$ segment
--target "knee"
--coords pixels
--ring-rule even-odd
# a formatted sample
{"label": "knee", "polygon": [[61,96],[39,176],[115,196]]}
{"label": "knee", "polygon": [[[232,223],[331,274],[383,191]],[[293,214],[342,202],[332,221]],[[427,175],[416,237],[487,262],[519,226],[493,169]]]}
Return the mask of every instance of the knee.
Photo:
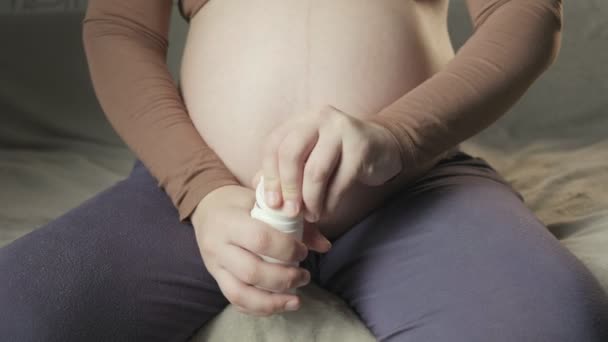
{"label": "knee", "polygon": [[[501,315],[505,324],[502,331],[496,331],[505,336],[513,335],[511,340],[532,341],[551,341],[555,342],[578,341],[599,342],[608,340],[608,301],[605,293],[597,281],[585,267],[573,256],[569,255],[561,258],[556,254],[553,263],[545,264],[545,268],[531,268],[527,271],[522,271],[523,276],[519,280],[519,290],[510,290],[511,298],[505,296],[502,304],[504,308]],[[536,276],[531,276],[530,272],[536,272]]]}
{"label": "knee", "polygon": [[488,334],[491,341],[550,341],[555,342],[578,341],[587,341],[591,342],[608,341],[608,298],[596,279],[580,260],[566,249],[529,215],[527,220],[520,218],[521,230],[529,230],[522,235],[517,234],[515,229],[501,235],[504,246],[495,246],[494,252],[486,251],[484,255],[479,257],[476,269],[491,268],[495,270],[482,273],[489,279],[477,279],[478,303],[472,303],[471,309],[478,311],[477,318],[482,331]]}
{"label": "knee", "polygon": [[[500,282],[491,284],[496,288],[497,301],[491,310],[499,312],[505,327],[500,335],[509,336],[511,331],[511,340],[546,341],[562,342],[571,341],[587,341],[591,342],[608,341],[608,297],[597,280],[578,258],[570,252],[533,216],[519,213],[516,227],[510,230],[503,227],[504,250],[494,255],[509,258],[502,262],[497,259],[489,258],[488,263],[508,276],[500,276]],[[493,297],[489,296],[481,299],[491,304]]]}
{"label": "knee", "polygon": [[15,341],[57,341],[53,337],[54,331],[60,324],[65,325],[66,320],[64,308],[70,304],[64,301],[66,292],[72,290],[61,284],[69,276],[65,270],[57,270],[52,263],[55,258],[48,256],[42,257],[41,252],[44,248],[44,241],[37,239],[37,235],[33,232],[18,239],[0,250],[0,309],[0,334],[3,339]]}
{"label": "knee", "polygon": [[534,279],[526,277],[522,281],[522,289],[531,288],[536,295],[532,296],[522,296],[519,301],[526,310],[519,314],[523,316],[520,320],[522,327],[522,338],[529,340],[565,341],[587,341],[591,342],[608,341],[608,297],[597,280],[585,266],[574,256],[567,252],[565,248],[558,255],[554,255],[555,259],[543,269],[537,270],[538,274]]}
{"label": "knee", "polygon": [[[117,319],[126,318],[122,313],[120,302],[129,298],[120,287],[112,291],[105,290],[113,277],[109,265],[104,265],[104,259],[99,254],[99,249],[93,252],[92,245],[85,243],[79,245],[66,242],[69,237],[35,231],[0,249],[0,336],[4,339],[12,341],[64,341],[97,340],[113,330],[104,328],[103,316],[111,312]],[[102,328],[94,331],[91,327]]]}
{"label": "knee", "polygon": [[382,331],[374,331],[379,341],[486,342],[536,341],[567,342],[575,341],[596,342],[608,341],[608,303],[606,295],[593,279],[584,271],[560,265],[547,267],[554,268],[553,272],[547,273],[539,272],[533,277],[526,276],[517,278],[501,287],[494,284],[482,289],[482,285],[487,282],[480,279],[477,284],[466,290],[474,294],[472,298],[462,292],[453,295],[451,299],[425,313],[421,313],[416,320],[394,325],[389,329]]}
{"label": "knee", "polygon": [[[557,342],[580,341],[593,342],[608,341],[608,301],[605,293],[591,273],[573,256],[558,249],[559,253],[546,252],[545,257],[553,256],[552,260],[546,260],[540,263],[514,264],[504,270],[511,279],[502,278],[497,282],[480,280],[476,291],[478,296],[476,302],[471,302],[468,308],[463,307],[453,311],[447,310],[444,325],[456,329],[460,326],[471,332],[462,333],[466,336],[462,341],[546,341]],[[454,338],[454,334],[446,334],[446,341],[461,341]],[[539,256],[529,253],[531,258]],[[514,272],[514,267],[518,268],[519,272]],[[482,289],[483,284],[489,285]]]}
{"label": "knee", "polygon": [[427,249],[419,249],[417,267],[426,266],[416,287],[410,286],[416,279],[408,278],[396,293],[407,300],[403,302],[404,307],[417,308],[409,312],[395,305],[389,323],[373,321],[379,340],[394,341],[406,340],[463,342],[468,341],[550,341],[554,342],[581,341],[597,342],[608,341],[608,302],[605,292],[587,268],[555,239],[518,198],[497,184],[480,180],[479,184],[455,185],[437,196],[430,192],[422,200],[428,199],[428,206],[441,215],[432,217],[428,220],[420,219],[399,232],[404,238],[403,250],[409,250],[423,246]]}

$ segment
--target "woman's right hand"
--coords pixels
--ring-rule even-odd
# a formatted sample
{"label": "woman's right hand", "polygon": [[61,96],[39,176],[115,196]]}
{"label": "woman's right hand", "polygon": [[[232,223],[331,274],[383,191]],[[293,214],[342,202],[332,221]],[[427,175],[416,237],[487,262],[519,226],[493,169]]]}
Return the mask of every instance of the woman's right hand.
{"label": "woman's right hand", "polygon": [[287,289],[306,285],[310,280],[310,272],[303,268],[266,262],[257,253],[290,263],[299,262],[305,259],[308,253],[307,246],[294,238],[277,230],[263,222],[251,217],[250,212],[255,202],[255,192],[248,188],[236,185],[226,185],[213,190],[205,196],[192,214],[191,219],[204,265],[217,282],[224,296],[242,312],[260,316],[268,316],[288,309],[285,304],[294,302],[293,310],[299,309],[300,301],[298,296],[283,292]]}

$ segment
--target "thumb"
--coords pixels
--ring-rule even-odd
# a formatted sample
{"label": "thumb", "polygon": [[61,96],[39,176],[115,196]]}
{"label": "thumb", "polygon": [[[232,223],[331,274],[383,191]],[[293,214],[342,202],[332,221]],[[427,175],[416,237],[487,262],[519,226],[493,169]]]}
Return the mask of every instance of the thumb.
{"label": "thumb", "polygon": [[308,248],[314,251],[321,253],[325,253],[329,251],[331,247],[331,243],[320,231],[317,224],[309,222],[304,219],[304,227],[302,241]]}

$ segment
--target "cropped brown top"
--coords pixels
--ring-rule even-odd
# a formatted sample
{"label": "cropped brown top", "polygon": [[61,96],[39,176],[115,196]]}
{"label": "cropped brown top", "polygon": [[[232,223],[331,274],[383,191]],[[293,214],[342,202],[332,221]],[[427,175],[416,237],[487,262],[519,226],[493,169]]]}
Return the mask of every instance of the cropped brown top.
{"label": "cropped brown top", "polygon": [[[166,65],[169,21],[173,0],[91,0],[83,23],[83,39],[93,85],[101,106],[113,127],[154,176],[178,209],[180,219],[187,219],[206,194],[222,185],[239,183],[212,149],[208,146],[195,128]],[[554,60],[559,49],[562,25],[562,0],[466,0],[474,28],[473,34],[444,68],[369,119],[388,128],[400,145],[404,172],[413,172],[417,168],[441,157],[444,153],[494,122],[520,98],[532,83]],[[180,0],[180,8],[185,18],[190,18],[202,8],[207,0]]]}

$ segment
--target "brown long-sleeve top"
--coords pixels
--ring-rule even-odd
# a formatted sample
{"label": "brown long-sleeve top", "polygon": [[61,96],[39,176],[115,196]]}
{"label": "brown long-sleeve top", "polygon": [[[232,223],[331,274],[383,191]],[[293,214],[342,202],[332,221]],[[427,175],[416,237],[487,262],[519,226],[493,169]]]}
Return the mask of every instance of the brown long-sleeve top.
{"label": "brown long-sleeve top", "polygon": [[[193,125],[166,64],[171,0],[91,0],[83,24],[83,39],[94,89],[102,107],[113,127],[150,171],[178,209],[180,219],[187,219],[204,196],[220,186],[239,183],[218,156],[205,142]],[[401,152],[403,172],[411,172],[441,157],[447,151],[494,122],[518,100],[533,82],[554,60],[559,50],[562,24],[562,0],[466,0],[475,32],[443,69],[368,119],[386,127],[397,140]],[[182,0],[180,10],[187,19],[194,16],[208,0]]]}

